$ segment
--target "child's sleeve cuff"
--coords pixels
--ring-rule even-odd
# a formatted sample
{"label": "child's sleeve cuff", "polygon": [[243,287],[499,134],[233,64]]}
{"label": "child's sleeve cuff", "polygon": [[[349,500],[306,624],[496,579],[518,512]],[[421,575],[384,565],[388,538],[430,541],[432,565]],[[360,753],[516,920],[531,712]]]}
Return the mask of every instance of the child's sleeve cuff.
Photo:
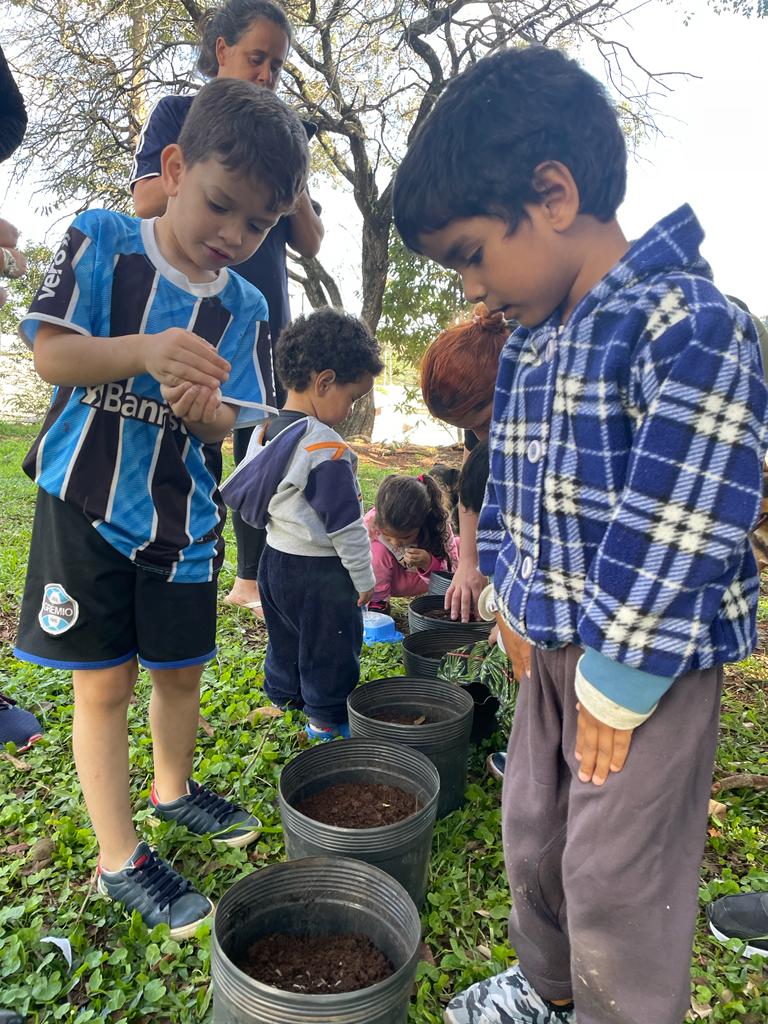
{"label": "child's sleeve cuff", "polygon": [[656,705],[648,712],[644,714],[632,711],[618,704],[607,697],[586,680],[577,665],[575,684],[575,690],[579,703],[597,719],[604,724],[616,729],[626,730],[636,728],[648,719],[655,709]]}
{"label": "child's sleeve cuff", "polygon": [[588,646],[578,663],[576,674],[576,691],[578,699],[596,718],[615,728],[635,728],[650,717],[661,698],[673,683],[674,679],[651,674],[615,661]]}

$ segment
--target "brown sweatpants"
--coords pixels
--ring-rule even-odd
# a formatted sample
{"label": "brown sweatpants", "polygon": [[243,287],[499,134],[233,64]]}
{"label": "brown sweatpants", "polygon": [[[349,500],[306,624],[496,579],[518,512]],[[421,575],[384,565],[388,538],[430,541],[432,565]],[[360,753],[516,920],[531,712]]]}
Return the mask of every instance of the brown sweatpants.
{"label": "brown sweatpants", "polygon": [[653,715],[634,732],[624,770],[611,774],[602,787],[580,782],[574,754],[577,716],[574,676],[581,649],[574,646],[556,651],[533,651],[530,681],[521,685],[509,745],[502,800],[504,850],[513,903],[508,931],[526,977],[544,999],[574,998],[577,1024],[681,1024],[689,1006],[691,948],[695,924],[700,863],[706,836],[707,809],[718,730],[722,672],[720,667],[681,676],[662,699]]}

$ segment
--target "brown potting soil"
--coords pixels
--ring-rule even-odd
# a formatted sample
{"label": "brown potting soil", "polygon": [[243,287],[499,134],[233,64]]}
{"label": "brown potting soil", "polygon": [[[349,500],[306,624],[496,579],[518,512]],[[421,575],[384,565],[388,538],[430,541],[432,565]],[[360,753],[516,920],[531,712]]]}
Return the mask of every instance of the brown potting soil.
{"label": "brown potting soil", "polygon": [[[451,615],[450,610],[438,607],[438,608],[428,610],[420,613],[424,617],[439,620],[444,620],[455,621],[457,625],[461,625],[463,623],[459,620],[451,620]],[[478,620],[474,612],[471,612],[469,618],[469,622],[477,622]]]}
{"label": "brown potting soil", "polygon": [[238,965],[242,971],[257,981],[283,990],[309,994],[322,994],[351,992],[368,987],[392,975],[395,969],[389,960],[366,936],[359,934],[323,935],[293,935],[278,933],[263,936],[250,946],[243,961]]}
{"label": "brown potting soil", "polygon": [[339,783],[331,785],[296,804],[296,809],[308,817],[329,825],[348,828],[369,828],[385,826],[402,820],[412,815],[419,809],[418,800],[414,795],[387,784],[362,782],[358,783]]}
{"label": "brown potting soil", "polygon": [[420,725],[429,724],[430,720],[424,713],[413,714],[395,710],[383,709],[375,709],[367,713],[369,717],[379,721],[395,724],[412,725]]}

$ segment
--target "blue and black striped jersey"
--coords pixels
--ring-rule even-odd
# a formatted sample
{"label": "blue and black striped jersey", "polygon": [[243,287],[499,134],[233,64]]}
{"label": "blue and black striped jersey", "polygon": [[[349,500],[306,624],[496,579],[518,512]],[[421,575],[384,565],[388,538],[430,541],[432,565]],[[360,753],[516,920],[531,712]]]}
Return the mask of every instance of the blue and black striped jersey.
{"label": "blue and black striped jersey", "polygon": [[[218,491],[221,468],[220,445],[206,445],[188,431],[162,399],[159,383],[148,373],[130,379],[83,387],[57,387],[40,433],[24,461],[24,469],[42,489],[80,508],[110,545],[139,564],[167,575],[172,582],[203,582],[213,578],[223,556],[222,530],[225,513]],[[188,329],[211,343],[232,366],[229,380],[221,387],[225,402],[239,407],[237,426],[247,426],[265,417],[273,401],[274,387],[266,303],[258,290],[238,275],[222,270],[213,282],[193,283],[163,259],[155,241],[154,224],[98,208],[78,216],[69,229],[19,330],[22,337],[31,348],[40,322],[55,324],[81,334],[107,338],[138,334],[153,335],[175,326]]]}

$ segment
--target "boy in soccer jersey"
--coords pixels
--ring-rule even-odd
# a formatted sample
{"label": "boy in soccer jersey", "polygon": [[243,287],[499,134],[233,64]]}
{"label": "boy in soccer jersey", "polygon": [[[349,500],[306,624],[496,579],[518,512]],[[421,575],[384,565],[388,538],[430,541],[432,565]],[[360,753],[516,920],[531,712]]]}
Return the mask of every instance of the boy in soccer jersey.
{"label": "boy in soccer jersey", "polygon": [[720,295],[699,249],[704,234],[689,206],[675,210],[630,245],[616,220],[626,183],[626,150],[614,107],[597,81],[557,50],[514,48],[479,62],[447,86],[398,170],[393,199],[396,225],[407,244],[461,275],[467,298],[520,323],[501,354],[489,440],[490,472],[478,532],[479,569],[492,578],[502,637],[521,636],[533,644],[530,678],[521,684],[509,744],[502,803],[504,853],[513,903],[508,932],[520,963],[456,996],[445,1009],[446,1024],[681,1024],[689,1004],[691,943],[715,749],[723,664],[744,658],[754,647],[758,578],[747,536],[760,507],[767,396],[755,331],[749,316]]}
{"label": "boy in soccer jersey", "polygon": [[215,655],[216,581],[223,554],[223,507],[217,489],[221,465],[220,443],[235,425],[254,423],[269,411],[272,378],[266,304],[256,288],[226,268],[251,256],[279,217],[290,210],[305,187],[308,170],[307,136],[299,119],[270,92],[240,80],[220,79],[206,85],[195,99],[178,141],[162,152],[162,180],[170,201],[164,216],[145,222],[98,208],[74,220],[19,330],[34,352],[37,373],[56,386],[50,410],[23,467],[39,486],[27,577],[15,654],[21,659],[74,672],[73,744],[76,767],[100,849],[99,890],[141,914],[148,927],[164,921],[175,938],[188,937],[214,908],[211,902],[137,837],[132,820],[129,780],[127,710],[140,662],[153,679],[150,712],[155,772],[150,801],[154,814],[233,847],[254,840],[258,823],[248,812],[191,780],[202,667]]}

